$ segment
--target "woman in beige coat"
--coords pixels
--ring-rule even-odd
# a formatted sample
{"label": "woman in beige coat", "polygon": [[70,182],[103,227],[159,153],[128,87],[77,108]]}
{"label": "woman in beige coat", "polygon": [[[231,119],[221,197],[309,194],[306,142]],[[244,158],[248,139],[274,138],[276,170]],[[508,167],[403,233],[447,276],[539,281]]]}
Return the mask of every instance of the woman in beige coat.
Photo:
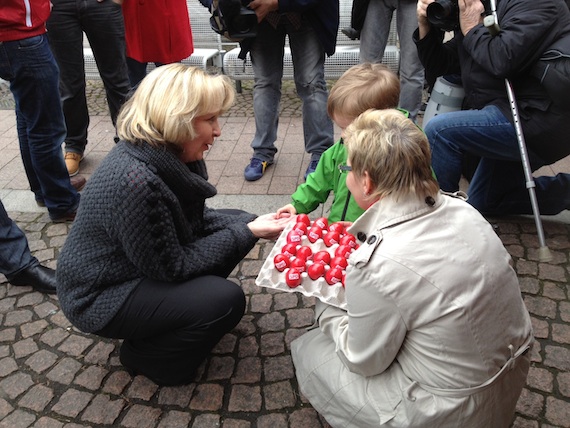
{"label": "woman in beige coat", "polygon": [[347,311],[318,302],[315,309],[318,327],[292,342],[292,354],[301,391],[333,427],[508,427],[513,417],[517,400],[525,383],[530,361],[529,350],[533,342],[530,318],[522,300],[516,275],[510,265],[510,257],[488,222],[473,208],[461,199],[440,193],[436,182],[431,176],[429,146],[425,135],[408,119],[395,110],[365,112],[346,130],[345,141],[348,151],[347,186],[365,212],[352,226],[350,232],[359,238],[360,248],[350,256],[346,282]]}

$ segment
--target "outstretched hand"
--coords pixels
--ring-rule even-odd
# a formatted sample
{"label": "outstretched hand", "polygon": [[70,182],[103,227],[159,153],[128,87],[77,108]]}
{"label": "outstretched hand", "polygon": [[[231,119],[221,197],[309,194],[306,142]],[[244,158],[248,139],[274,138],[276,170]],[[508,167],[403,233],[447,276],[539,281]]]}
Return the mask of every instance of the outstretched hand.
{"label": "outstretched hand", "polygon": [[297,214],[297,212],[295,208],[292,204],[288,204],[276,210],[276,217],[279,218],[287,217],[291,217]]}
{"label": "outstretched hand", "polygon": [[275,213],[270,213],[258,217],[247,225],[257,238],[262,238],[272,240],[276,240],[287,225],[291,221],[291,217],[286,217],[278,218]]}

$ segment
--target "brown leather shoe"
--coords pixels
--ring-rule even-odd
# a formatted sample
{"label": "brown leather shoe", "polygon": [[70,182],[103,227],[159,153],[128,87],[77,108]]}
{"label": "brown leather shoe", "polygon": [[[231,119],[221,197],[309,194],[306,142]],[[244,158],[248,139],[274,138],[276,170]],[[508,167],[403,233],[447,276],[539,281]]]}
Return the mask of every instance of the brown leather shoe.
{"label": "brown leather shoe", "polygon": [[79,171],[79,166],[80,162],[83,158],[83,155],[78,153],[69,152],[65,152],[64,160],[70,177],[75,176]]}
{"label": "brown leather shoe", "polygon": [[74,175],[76,176],[70,177],[71,186],[72,185],[75,189],[75,190],[79,192],[83,189],[85,185],[87,180],[82,176]]}

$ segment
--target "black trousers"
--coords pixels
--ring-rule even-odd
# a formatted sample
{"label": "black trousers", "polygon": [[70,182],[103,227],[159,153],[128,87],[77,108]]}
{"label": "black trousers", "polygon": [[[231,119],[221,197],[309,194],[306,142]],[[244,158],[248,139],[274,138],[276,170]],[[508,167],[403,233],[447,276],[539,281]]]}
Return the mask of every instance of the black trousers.
{"label": "black trousers", "polygon": [[124,339],[120,352],[121,362],[130,372],[144,375],[159,385],[178,385],[192,383],[196,370],[221,338],[238,324],[245,311],[245,297],[241,288],[236,284],[220,276],[209,275],[200,277],[181,283],[165,283],[147,279],[143,280],[135,290],[112,321],[103,329],[96,333],[104,337]]}

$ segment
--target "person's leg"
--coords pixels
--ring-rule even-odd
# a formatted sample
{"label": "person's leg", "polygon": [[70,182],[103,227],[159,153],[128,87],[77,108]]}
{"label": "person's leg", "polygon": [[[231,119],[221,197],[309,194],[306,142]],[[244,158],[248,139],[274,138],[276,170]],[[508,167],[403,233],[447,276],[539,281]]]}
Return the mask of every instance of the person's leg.
{"label": "person's leg", "polygon": [[[512,215],[521,214],[532,215],[533,211],[523,167],[521,159],[513,162],[483,158],[480,162],[468,190],[469,203],[486,215]],[[555,215],[566,209],[570,209],[570,174],[561,173],[555,176],[545,176],[534,178],[536,197],[540,214],[545,215]]]}
{"label": "person's leg", "polygon": [[381,63],[383,57],[389,34],[393,12],[397,6],[398,0],[370,0],[360,37],[360,62]]}
{"label": "person's leg", "polygon": [[333,340],[324,334],[319,328],[314,328],[291,342],[291,355],[299,388],[304,397],[309,400],[311,404],[332,426],[369,427],[380,427],[380,422],[375,401],[383,401],[384,407],[392,404],[384,401],[387,396],[395,396],[402,393],[393,382],[384,384],[393,393],[387,394],[381,391],[377,394],[377,388],[371,393],[371,378],[350,371],[337,354]]}
{"label": "person's leg", "polygon": [[401,84],[399,106],[410,113],[410,118],[415,121],[422,102],[422,97],[424,82],[424,69],[419,59],[416,46],[412,38],[413,33],[418,26],[416,9],[417,3],[415,0],[399,0],[398,5],[396,18],[400,47],[400,64],[399,71]]}
{"label": "person's leg", "polygon": [[254,138],[251,144],[255,158],[272,163],[277,150],[274,144],[276,140],[279,116],[283,69],[283,52],[285,40],[285,31],[283,27],[275,29],[266,21],[261,21],[258,30],[258,35],[252,44],[250,53],[254,75],[253,102],[256,129]]}
{"label": "person's leg", "polygon": [[516,141],[516,134],[513,126],[495,106],[489,106],[479,110],[465,110],[440,114],[433,117],[426,126],[424,130],[429,140],[432,158],[432,165],[438,181],[442,190],[452,192],[459,190],[463,158],[466,154],[506,161],[514,161],[521,158]]}
{"label": "person's leg", "polygon": [[56,221],[76,211],[79,201],[79,195],[72,185],[62,157],[61,146],[66,134],[61,104],[58,91],[58,69],[50,50],[46,36],[42,35],[14,42],[6,42],[14,74],[10,87],[16,102],[17,127],[22,159],[31,189],[36,194],[36,199],[44,202],[52,220]]}
{"label": "person's leg", "polygon": [[[87,142],[87,133],[89,122],[89,117],[85,90],[86,88],[83,49],[83,33],[80,23],[76,0],[52,0],[53,6],[52,11],[47,23],[49,43],[60,70],[60,92],[67,131],[65,142],[65,152],[78,154],[82,158]],[[77,170],[70,171],[72,175],[77,174],[79,161],[77,161]]]}
{"label": "person's leg", "polygon": [[0,200],[0,272],[8,278],[15,276],[20,272],[32,266],[39,264],[38,260],[32,255],[29,248],[27,239],[23,231],[9,217],[2,202]]}
{"label": "person's leg", "polygon": [[146,76],[148,63],[142,63],[132,58],[126,57],[127,66],[128,68],[129,82],[132,88],[135,88],[143,79]]}
{"label": "person's leg", "polygon": [[220,339],[240,322],[245,310],[245,296],[240,287],[227,279],[217,276],[203,276],[181,283],[162,283],[147,279],[141,282],[111,322],[97,334],[106,337],[125,339],[121,348],[120,360],[130,371],[144,375],[159,385],[177,385],[190,383],[197,369]]}
{"label": "person's leg", "polygon": [[248,181],[256,181],[262,177],[267,167],[272,164],[277,150],[275,146],[278,125],[282,83],[285,36],[285,30],[282,25],[276,29],[264,19],[259,25],[258,34],[252,43],[250,53],[254,74],[253,103],[256,130],[251,146],[253,150],[253,156],[244,171],[244,178]]}
{"label": "person's leg", "polygon": [[130,88],[126,58],[125,29],[121,6],[113,1],[100,2],[96,0],[87,0],[81,16],[81,25],[89,41],[102,80],[104,84],[111,118],[114,125],[120,108],[128,95]]}
{"label": "person's leg", "polygon": [[[445,113],[434,117],[426,126],[425,132],[429,140],[432,154],[432,166],[442,190],[452,192],[458,190],[463,158],[467,154],[481,158],[468,190],[469,202],[485,215],[532,214],[532,209],[526,184],[519,146],[515,130],[509,120],[494,106],[488,106],[481,110],[469,110]],[[570,209],[570,174],[560,174],[555,177],[542,177],[535,179],[537,200],[542,214],[556,214],[565,209]],[[532,170],[536,170],[546,163],[529,151],[529,156]]]}
{"label": "person's leg", "polygon": [[20,152],[24,168],[30,187],[30,189],[34,194],[36,202],[45,205],[44,196],[37,176],[33,168],[31,156],[29,148],[27,130],[27,124],[21,113],[17,107],[15,110],[16,118],[16,124],[18,136]]}
{"label": "person's leg", "polygon": [[311,159],[318,161],[322,153],[334,144],[334,133],[332,121],[327,112],[328,92],[324,75],[325,52],[316,32],[304,18],[300,29],[294,29],[292,24],[287,25],[294,69],[294,78],[297,92],[302,101],[303,124],[306,152],[311,154]]}

